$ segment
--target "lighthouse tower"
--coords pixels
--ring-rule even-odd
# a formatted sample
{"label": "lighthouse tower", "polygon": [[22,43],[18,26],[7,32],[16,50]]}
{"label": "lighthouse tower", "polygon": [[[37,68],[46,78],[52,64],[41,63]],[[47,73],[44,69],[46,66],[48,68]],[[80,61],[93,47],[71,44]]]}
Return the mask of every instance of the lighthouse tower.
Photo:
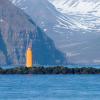
{"label": "lighthouse tower", "polygon": [[28,68],[32,68],[33,64],[33,63],[32,60],[33,62],[32,53],[32,49],[30,48],[28,48],[26,52],[26,67]]}

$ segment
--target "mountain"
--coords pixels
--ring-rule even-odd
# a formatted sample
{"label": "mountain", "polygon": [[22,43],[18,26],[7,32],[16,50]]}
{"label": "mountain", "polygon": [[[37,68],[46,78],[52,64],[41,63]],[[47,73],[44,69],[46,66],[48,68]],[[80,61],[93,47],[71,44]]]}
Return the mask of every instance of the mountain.
{"label": "mountain", "polygon": [[23,10],[33,19],[35,19],[35,21],[46,33],[54,42],[57,48],[66,55],[66,60],[67,58],[68,63],[81,64],[100,64],[100,52],[99,54],[100,49],[99,44],[100,46],[100,28],[99,30],[100,24],[100,1],[96,0],[54,0],[15,0],[11,0],[14,4]]}
{"label": "mountain", "polygon": [[10,1],[6,0],[0,0],[0,65],[21,65],[25,64],[25,55],[26,49],[30,46],[32,47],[33,53],[33,57],[34,57],[33,61],[35,64],[48,65],[52,65],[65,64],[66,62],[66,58],[65,58],[63,53],[62,53],[58,50],[56,48],[53,42],[31,19],[28,15],[27,15],[21,10],[12,4]]}
{"label": "mountain", "polygon": [[58,0],[50,0],[51,3],[55,6],[57,11],[58,11],[66,16],[68,15],[72,17],[70,18],[74,20],[71,21],[75,24],[76,24],[77,28],[88,29],[96,30],[100,30],[99,28],[100,26],[100,20],[99,22],[100,18],[100,1],[96,0],[91,0],[93,1],[89,0],[59,0],[59,3]]}

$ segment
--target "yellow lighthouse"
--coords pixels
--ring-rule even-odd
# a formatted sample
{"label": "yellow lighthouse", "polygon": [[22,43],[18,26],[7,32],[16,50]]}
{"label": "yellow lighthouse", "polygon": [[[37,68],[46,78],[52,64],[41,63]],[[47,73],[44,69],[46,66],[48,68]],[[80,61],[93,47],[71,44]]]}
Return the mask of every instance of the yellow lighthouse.
{"label": "yellow lighthouse", "polygon": [[28,48],[26,52],[26,67],[28,68],[32,68],[33,64],[32,59],[33,61],[32,54],[32,49],[30,48]]}

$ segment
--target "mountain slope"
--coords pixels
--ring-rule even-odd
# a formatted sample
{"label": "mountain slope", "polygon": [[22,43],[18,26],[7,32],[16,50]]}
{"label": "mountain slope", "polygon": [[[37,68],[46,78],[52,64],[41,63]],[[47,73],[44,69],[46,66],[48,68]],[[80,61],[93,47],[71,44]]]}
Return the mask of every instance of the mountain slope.
{"label": "mountain slope", "polygon": [[26,15],[23,11],[14,6],[12,3],[7,0],[0,0],[0,44],[0,64],[3,65],[7,64],[8,65],[14,65],[25,64],[25,54],[27,47],[32,46],[33,54],[34,57],[33,62],[38,64],[45,65],[51,65],[62,64],[66,63],[65,57],[64,56],[61,52],[56,49],[54,44],[52,40],[47,36],[46,35],[30,18],[30,17]]}
{"label": "mountain slope", "polygon": [[[99,54],[100,49],[99,45],[100,31],[99,26],[100,28],[100,1],[96,0],[63,0],[59,0],[59,3],[58,0],[49,0],[55,7],[57,11],[65,17],[65,18],[61,20],[63,20],[63,22],[66,22],[66,18],[69,19],[69,22],[73,22],[71,23],[75,26],[73,27],[72,25],[70,29],[69,27],[70,32],[68,32],[67,39],[69,40],[65,41],[69,43],[70,44],[66,47],[65,51],[70,51],[66,53],[69,57],[67,58],[71,59],[69,60],[75,63],[95,64],[100,64],[100,58]],[[75,31],[76,30],[78,31]]]}
{"label": "mountain slope", "polygon": [[100,64],[100,59],[99,52],[100,48],[99,45],[100,29],[99,30],[100,25],[100,21],[99,6],[100,2],[96,0],[58,0],[27,0],[20,0],[18,3],[17,0],[13,0],[16,2],[13,2],[15,5],[23,9],[27,14],[31,16],[31,18],[35,19],[35,21],[46,33],[50,38],[52,38],[57,48],[65,54],[66,54],[66,57],[69,63],[86,64]]}
{"label": "mountain slope", "polygon": [[[58,0],[49,0],[56,8],[58,11],[65,15],[67,14],[68,16],[69,14],[74,21],[74,23],[76,22],[78,27],[85,29],[92,29],[99,30],[100,20],[99,22],[100,18],[100,1],[96,0],[91,0],[93,1],[89,0],[59,0],[59,3]],[[72,16],[70,15],[74,15]]]}

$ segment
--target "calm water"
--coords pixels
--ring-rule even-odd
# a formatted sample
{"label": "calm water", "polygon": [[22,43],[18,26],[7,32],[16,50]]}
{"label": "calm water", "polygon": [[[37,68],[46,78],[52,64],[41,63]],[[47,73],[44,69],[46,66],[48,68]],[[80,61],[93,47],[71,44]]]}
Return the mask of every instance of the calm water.
{"label": "calm water", "polygon": [[0,75],[0,100],[100,100],[100,75]]}

